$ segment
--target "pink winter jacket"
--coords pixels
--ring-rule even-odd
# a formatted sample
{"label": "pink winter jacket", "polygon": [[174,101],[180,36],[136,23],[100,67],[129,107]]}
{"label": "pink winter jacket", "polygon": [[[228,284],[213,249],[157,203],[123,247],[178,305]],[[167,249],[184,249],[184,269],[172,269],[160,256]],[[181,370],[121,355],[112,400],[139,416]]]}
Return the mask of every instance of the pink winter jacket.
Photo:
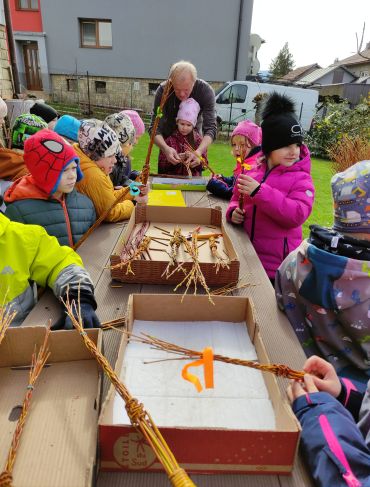
{"label": "pink winter jacket", "polygon": [[[247,174],[261,183],[259,190],[253,197],[245,195],[244,206],[245,214],[244,227],[269,277],[274,278],[277,269],[288,254],[300,245],[302,238],[302,225],[311,213],[314,199],[314,185],[310,174],[311,162],[308,148],[302,144],[300,155],[300,160],[290,167],[279,165],[269,170],[265,161],[261,163]],[[227,220],[231,221],[232,212],[239,204],[239,192],[236,184],[234,188],[233,195],[226,213]]]}

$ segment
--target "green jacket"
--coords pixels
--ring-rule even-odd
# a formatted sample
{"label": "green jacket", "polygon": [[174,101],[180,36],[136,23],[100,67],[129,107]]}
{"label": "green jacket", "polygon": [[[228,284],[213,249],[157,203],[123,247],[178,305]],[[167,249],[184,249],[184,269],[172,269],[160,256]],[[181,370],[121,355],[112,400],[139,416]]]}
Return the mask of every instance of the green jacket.
{"label": "green jacket", "polygon": [[49,286],[57,298],[64,295],[68,286],[71,290],[79,287],[93,293],[93,285],[89,276],[83,266],[80,256],[67,246],[60,246],[56,238],[48,235],[44,228],[36,225],[26,225],[11,221],[4,215],[0,213],[0,306],[10,306],[17,311],[17,315],[12,325],[19,325],[27,315],[35,303],[33,290],[30,284],[31,280],[43,287]]}

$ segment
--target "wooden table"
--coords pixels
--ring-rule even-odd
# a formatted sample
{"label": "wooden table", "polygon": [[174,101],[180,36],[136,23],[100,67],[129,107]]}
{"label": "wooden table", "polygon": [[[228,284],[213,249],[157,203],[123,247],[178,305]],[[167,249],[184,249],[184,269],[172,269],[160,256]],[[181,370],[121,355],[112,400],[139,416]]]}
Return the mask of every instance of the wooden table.
{"label": "wooden table", "polygon": [[[242,229],[226,223],[231,238],[240,260],[240,276],[246,275],[250,286],[238,291],[234,294],[252,297],[256,312],[256,317],[266,349],[272,362],[285,363],[296,369],[301,369],[305,359],[304,353],[285,315],[279,311],[276,303],[274,291],[248,238]],[[109,263],[109,257],[123,231],[125,224],[102,224],[80,248],[79,252],[95,284],[95,293],[98,304],[98,314],[101,321],[111,320],[122,316],[125,312],[129,293],[173,293],[173,286],[157,285],[122,284],[122,287],[111,288],[110,270],[105,268]],[[300,456],[296,460],[295,467],[291,476],[273,475],[190,475],[198,487],[210,486],[215,487],[309,487],[313,485]],[[166,487],[170,484],[165,474],[157,473],[120,473],[100,472],[96,487]],[[30,326],[46,322],[50,317],[55,318],[59,311],[55,297],[48,291],[30,314],[24,324]],[[183,193],[187,206],[221,207],[224,215],[228,203],[205,193],[189,191]],[[120,333],[113,331],[104,331],[104,352],[109,360],[114,365],[118,350]],[[279,386],[285,395],[287,381],[283,379],[278,379]],[[110,383],[105,379],[103,389],[103,400],[106,395]]]}

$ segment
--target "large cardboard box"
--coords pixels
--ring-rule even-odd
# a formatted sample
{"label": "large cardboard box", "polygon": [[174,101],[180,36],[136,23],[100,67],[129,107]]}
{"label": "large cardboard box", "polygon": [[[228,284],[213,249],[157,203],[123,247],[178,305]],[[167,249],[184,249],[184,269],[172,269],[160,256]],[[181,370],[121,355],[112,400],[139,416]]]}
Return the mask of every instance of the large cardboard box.
{"label": "large cardboard box", "polygon": [[[219,245],[224,247],[229,260],[229,268],[217,269],[209,251],[207,241],[201,242],[206,244],[199,249],[199,256],[200,266],[208,286],[223,286],[238,280],[240,263],[230,238],[222,222],[222,213],[219,209],[205,208],[192,208],[152,206],[136,206],[135,211],[131,216],[121,240],[117,245],[112,254],[110,260],[112,266],[121,263],[121,253],[134,229],[135,225],[151,221],[150,234],[157,232],[156,226],[163,226],[168,223],[168,230],[172,232],[175,226],[180,226],[185,234],[185,227],[189,230],[201,225],[201,233],[216,233],[221,230],[223,236]],[[134,274],[126,273],[126,266],[112,270],[111,275],[113,279],[123,282],[127,282],[151,284],[178,284],[184,277],[183,272],[177,272],[168,278],[163,275],[169,261],[168,255],[164,252],[151,252],[151,260],[134,260],[131,266]],[[191,262],[185,262],[183,268],[188,272],[192,266]],[[180,257],[179,262],[185,261]],[[171,250],[168,245],[167,251]]]}
{"label": "large cardboard box", "polygon": [[[74,331],[58,331],[50,333],[49,348],[51,354],[36,383],[29,412],[22,434],[13,472],[14,486],[21,487],[90,487],[94,479],[97,436],[97,427],[99,396],[99,373],[96,361],[86,348],[80,335]],[[0,347],[0,471],[4,469],[8,453],[21,409],[28,382],[30,361],[36,345],[38,350],[44,339],[46,327],[10,327]],[[98,340],[98,330],[87,330],[88,335],[96,344]]]}
{"label": "large cardboard box", "polygon": [[[296,455],[300,432],[300,427],[286,400],[280,393],[275,376],[266,372],[263,376],[274,411],[276,428],[272,430],[225,429],[209,427],[205,428],[163,427],[157,424],[178,461],[188,472],[199,473],[272,473],[287,474],[291,472]],[[269,363],[268,357],[255,321],[252,302],[246,297],[235,297],[215,296],[213,306],[206,296],[189,296],[186,305],[181,304],[181,295],[130,295],[128,307],[128,330],[132,329],[134,320],[165,321],[187,321],[208,322],[212,320],[230,323],[244,322],[261,363]],[[113,424],[115,392],[112,387],[103,406],[99,421],[100,469],[105,470],[118,470],[155,471],[163,469],[149,446],[138,432],[128,424]],[[120,373],[124,359],[127,340],[123,335],[116,366],[116,373]],[[148,411],[155,421],[154,411]],[[186,408],[186,399],[183,404]]]}

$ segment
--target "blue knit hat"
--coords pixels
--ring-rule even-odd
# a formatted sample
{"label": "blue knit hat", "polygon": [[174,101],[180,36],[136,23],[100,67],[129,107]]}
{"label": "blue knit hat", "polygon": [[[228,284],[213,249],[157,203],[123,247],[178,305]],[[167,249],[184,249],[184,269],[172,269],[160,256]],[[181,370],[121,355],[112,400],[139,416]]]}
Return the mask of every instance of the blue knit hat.
{"label": "blue knit hat", "polygon": [[81,121],[72,116],[68,115],[64,115],[59,118],[54,127],[54,131],[60,135],[65,137],[75,142],[78,142],[78,133],[81,123]]}
{"label": "blue knit hat", "polygon": [[333,176],[331,182],[334,204],[334,230],[346,233],[370,233],[370,160],[358,162],[344,171]]}

